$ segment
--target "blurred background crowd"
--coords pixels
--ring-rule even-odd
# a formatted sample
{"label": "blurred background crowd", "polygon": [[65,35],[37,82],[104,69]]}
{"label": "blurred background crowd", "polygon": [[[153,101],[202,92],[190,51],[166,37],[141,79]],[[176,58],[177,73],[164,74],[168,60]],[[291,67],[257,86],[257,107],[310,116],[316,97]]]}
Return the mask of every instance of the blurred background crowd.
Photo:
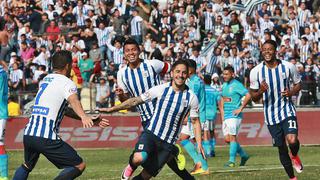
{"label": "blurred background crowd", "polygon": [[[251,69],[262,61],[260,57],[260,49],[263,42],[269,39],[274,39],[278,43],[277,58],[295,64],[302,77],[302,91],[293,99],[297,105],[318,105],[318,98],[320,79],[320,30],[320,2],[316,0],[267,0],[255,6],[252,13],[233,8],[237,5],[246,4],[248,0],[78,0],[0,0],[0,60],[5,60],[9,75],[10,101],[23,106],[33,98],[38,88],[38,83],[46,74],[51,72],[50,57],[59,50],[67,50],[72,52],[73,60],[71,78],[77,84],[80,99],[88,95],[95,101],[89,108],[106,107],[114,104],[116,98],[113,91],[116,85],[116,77],[118,69],[126,65],[122,44],[126,38],[133,37],[140,45],[141,59],[157,59],[172,63],[179,59],[194,59],[197,64],[197,72],[200,77],[208,74],[213,78],[212,86],[219,90],[222,84],[221,73],[226,66],[230,65],[234,67],[236,76],[245,86],[249,87],[249,74]],[[166,74],[162,78],[163,82],[170,81],[170,75]]]}

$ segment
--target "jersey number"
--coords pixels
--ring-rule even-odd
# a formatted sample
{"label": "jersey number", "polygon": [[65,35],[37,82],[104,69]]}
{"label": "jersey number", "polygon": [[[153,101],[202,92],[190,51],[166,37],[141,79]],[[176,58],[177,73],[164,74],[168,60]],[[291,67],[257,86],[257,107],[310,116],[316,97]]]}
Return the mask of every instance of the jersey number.
{"label": "jersey number", "polygon": [[35,104],[36,106],[39,102],[41,96],[48,85],[48,83],[43,83],[42,85],[41,83],[40,90],[37,95],[35,100]]}
{"label": "jersey number", "polygon": [[292,128],[296,129],[297,128],[296,125],[296,121],[292,120],[290,120],[288,121],[290,130]]}

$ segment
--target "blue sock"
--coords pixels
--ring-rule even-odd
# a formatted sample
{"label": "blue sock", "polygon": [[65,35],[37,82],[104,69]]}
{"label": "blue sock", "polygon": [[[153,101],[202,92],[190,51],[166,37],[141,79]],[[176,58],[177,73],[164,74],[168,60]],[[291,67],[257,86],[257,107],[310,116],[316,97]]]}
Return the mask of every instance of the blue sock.
{"label": "blue sock", "polygon": [[194,144],[191,142],[189,141],[191,140],[185,139],[187,140],[183,140],[182,139],[181,144],[187,152],[189,155],[193,160],[195,164],[199,162],[200,162],[200,160],[196,149],[195,148]]}
{"label": "blue sock", "polygon": [[73,179],[74,179],[82,174],[82,170],[81,172],[77,167],[68,167],[64,169],[60,172],[60,174],[54,179],[57,180]]}
{"label": "blue sock", "polygon": [[239,143],[237,143],[237,152],[240,156],[241,157],[247,157],[248,156],[246,152],[242,149]]}
{"label": "blue sock", "polygon": [[229,154],[230,157],[229,158],[229,161],[235,163],[236,155],[238,147],[238,143],[234,141],[232,141],[231,143],[230,141]]}
{"label": "blue sock", "polygon": [[7,154],[4,154],[0,155],[0,177],[8,177],[8,156]]}
{"label": "blue sock", "polygon": [[25,180],[27,179],[29,174],[29,173],[32,171],[28,169],[23,165],[21,165],[16,171],[13,177],[13,180]]}
{"label": "blue sock", "polygon": [[202,145],[204,149],[206,155],[209,155],[211,152],[211,148],[210,143],[207,139],[206,141],[202,141]]}
{"label": "blue sock", "polygon": [[201,162],[201,166],[203,170],[207,170],[208,169],[208,165],[206,160],[202,157],[201,153],[197,153]]}
{"label": "blue sock", "polygon": [[211,149],[214,153],[215,149],[216,142],[215,138],[211,138],[213,139],[210,139],[210,140]]}

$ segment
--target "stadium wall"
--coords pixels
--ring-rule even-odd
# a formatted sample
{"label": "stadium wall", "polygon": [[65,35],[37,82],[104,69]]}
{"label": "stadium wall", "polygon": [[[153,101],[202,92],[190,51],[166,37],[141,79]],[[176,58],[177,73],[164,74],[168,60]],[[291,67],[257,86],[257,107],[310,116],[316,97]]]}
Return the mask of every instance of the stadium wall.
{"label": "stadium wall", "polygon": [[[80,121],[75,121],[69,118],[65,118],[60,129],[60,137],[77,148],[106,148],[133,147],[142,129],[138,115],[132,116],[126,116],[120,115],[118,116],[106,116],[106,118],[110,120],[110,127],[103,129],[96,127],[87,129],[83,128]],[[272,141],[267,128],[263,121],[263,112],[245,112],[244,117],[239,134],[239,139],[242,145],[271,145]],[[306,145],[315,144],[320,144],[320,112],[315,109],[312,111],[299,111],[298,115],[299,135],[301,143]],[[17,118],[12,118],[8,120],[6,131],[6,145],[8,149],[23,149],[23,131],[28,119],[25,117],[19,117]],[[218,118],[216,125],[217,145],[224,145],[220,118]]]}

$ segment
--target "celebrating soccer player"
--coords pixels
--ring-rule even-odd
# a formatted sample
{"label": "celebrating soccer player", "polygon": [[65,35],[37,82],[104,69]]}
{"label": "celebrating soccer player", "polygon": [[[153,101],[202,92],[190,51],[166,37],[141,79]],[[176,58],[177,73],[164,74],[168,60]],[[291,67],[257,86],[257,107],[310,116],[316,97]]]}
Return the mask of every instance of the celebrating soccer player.
{"label": "celebrating soccer player", "polygon": [[195,135],[198,145],[198,151],[204,155],[204,153],[201,142],[201,129],[198,117],[198,100],[196,96],[185,84],[185,82],[188,76],[188,63],[184,60],[177,60],[172,66],[171,77],[173,78],[172,82],[167,83],[151,88],[141,95],[127,100],[120,105],[105,109],[108,112],[114,112],[123,109],[127,109],[144,103],[145,102],[150,102],[156,100],[154,113],[145,128],[136,144],[134,152],[130,158],[130,165],[136,168],[140,165],[144,168],[142,172],[132,179],[149,179],[156,176],[160,170],[172,157],[172,152],[175,146],[174,145],[178,137],[181,128],[182,122],[186,115],[190,112],[191,121],[195,129]]}
{"label": "celebrating soccer player", "polygon": [[[59,169],[63,169],[59,175],[55,178],[56,180],[69,179],[74,179],[82,174],[86,166],[82,159],[73,148],[62,140],[59,136],[60,125],[65,113],[67,116],[81,120],[84,128],[88,128],[96,124],[103,128],[109,125],[108,121],[104,119],[96,118],[94,123],[92,118],[85,114],[77,95],[77,88],[73,81],[68,78],[70,74],[72,61],[71,53],[67,51],[59,51],[52,58],[53,73],[46,76],[40,84],[40,87],[35,98],[35,102],[29,122],[25,128],[23,140],[24,148],[24,154],[25,162],[17,169],[13,178],[15,180],[26,180],[29,174],[35,166],[39,158],[39,155],[42,154]],[[66,113],[65,111],[69,102],[73,110],[69,109]]]}
{"label": "celebrating soccer player", "polygon": [[[223,166],[228,167],[235,167],[235,159],[238,152],[241,158],[240,166],[244,166],[249,157],[240,145],[237,139],[237,135],[238,135],[242,119],[242,110],[245,108],[251,97],[247,89],[238,80],[234,79],[234,70],[232,66],[228,66],[224,68],[223,75],[224,83],[222,89],[222,96],[219,107],[221,113],[222,123],[222,129],[224,136],[226,142],[230,144],[229,151],[229,161]],[[242,103],[241,102],[242,97],[245,97]]]}
{"label": "celebrating soccer player", "polygon": [[[117,80],[118,86],[116,89],[116,93],[122,102],[126,100],[130,97],[135,97],[139,96],[144,93],[151,88],[155,86],[160,84],[160,79],[159,75],[166,73],[170,71],[170,64],[163,62],[159,60],[154,60],[140,59],[139,57],[140,51],[138,43],[133,39],[127,39],[124,44],[124,55],[126,60],[128,64],[126,67],[120,69],[117,75]],[[190,178],[190,174],[184,169],[185,163],[185,157],[181,154],[181,150],[175,147],[173,153],[177,157],[168,162],[168,166],[179,176],[183,179]],[[140,113],[141,122],[144,129],[149,122],[154,112],[155,107],[154,102],[151,101],[146,103],[136,106]],[[129,163],[123,171],[121,177],[122,180],[130,179],[135,170],[135,166],[131,164],[130,157]],[[105,108],[101,108],[100,111],[106,110]]]}
{"label": "celebrating soccer player", "polygon": [[[251,71],[250,76],[250,92],[254,101],[258,101],[262,98],[263,99],[265,123],[266,123],[273,140],[274,145],[278,147],[280,161],[290,179],[294,180],[296,178],[293,171],[292,163],[297,172],[301,173],[303,169],[298,153],[300,145],[298,138],[298,125],[296,115],[296,110],[292,101],[291,97],[299,92],[301,88],[300,81],[301,83],[301,78],[294,65],[288,62],[276,59],[276,51],[277,45],[275,41],[271,40],[267,40],[262,47],[262,54],[264,61],[262,62]],[[287,142],[291,151],[289,157]]]}

